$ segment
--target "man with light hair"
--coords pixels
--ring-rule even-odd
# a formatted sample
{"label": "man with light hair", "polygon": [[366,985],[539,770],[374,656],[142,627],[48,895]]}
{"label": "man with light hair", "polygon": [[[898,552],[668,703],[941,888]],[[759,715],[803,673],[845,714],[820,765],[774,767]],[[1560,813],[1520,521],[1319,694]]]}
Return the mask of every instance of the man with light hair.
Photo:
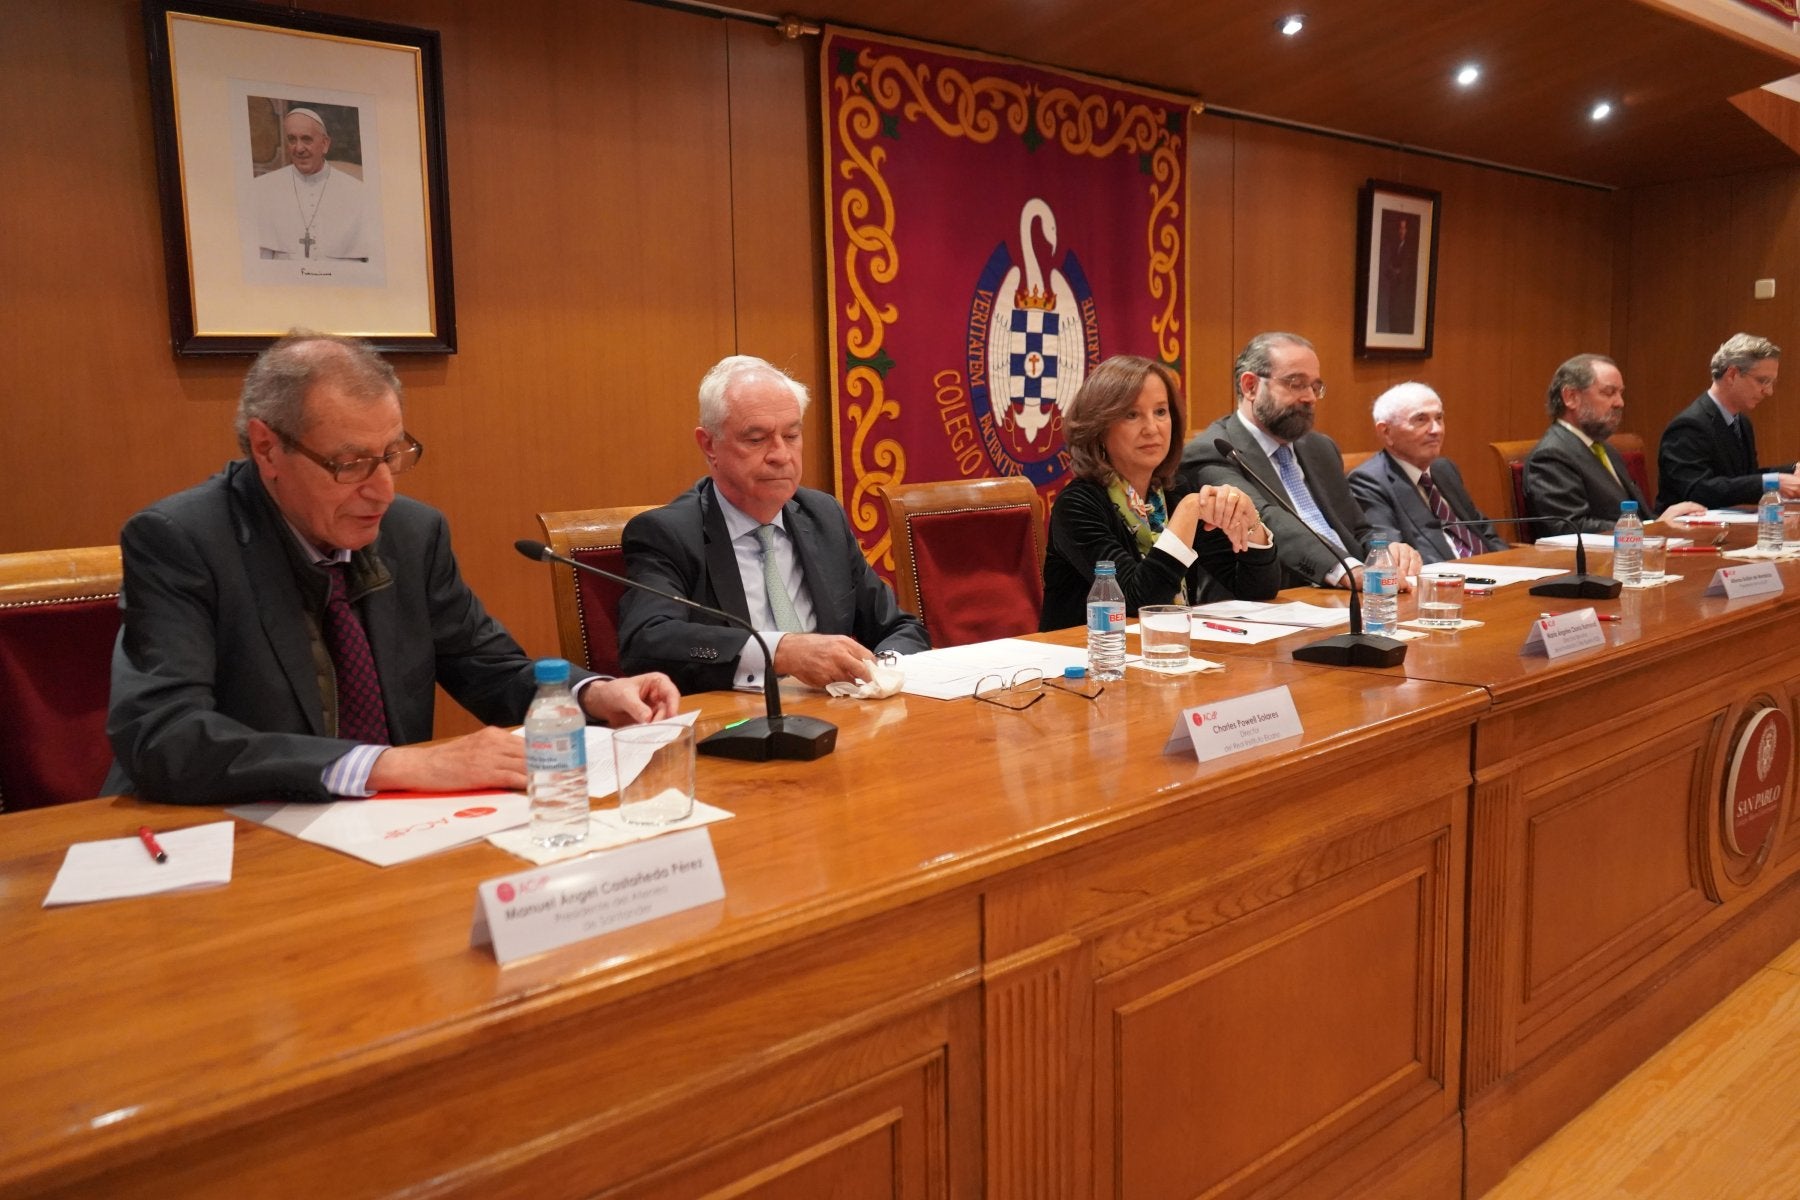
{"label": "man with light hair", "polygon": [[1563,362],[1552,376],[1546,395],[1551,425],[1525,460],[1523,482],[1527,505],[1532,515],[1557,519],[1546,523],[1545,533],[1612,533],[1625,499],[1635,501],[1644,520],[1671,518],[1705,511],[1703,506],[1689,502],[1677,503],[1653,519],[1621,456],[1607,441],[1623,421],[1625,387],[1621,372],[1612,358],[1586,352]]}
{"label": "man with light hair", "polygon": [[[870,679],[877,651],[909,653],[930,648],[920,619],[899,609],[891,588],[871,570],[835,497],[800,485],[803,414],[809,398],[806,387],[762,359],[736,354],[710,369],[700,387],[696,440],[711,473],[668,505],[637,515],[624,528],[622,547],[631,579],[727,612],[751,623],[768,641],[775,673],[815,687]],[[620,654],[627,670],[665,671],[685,691],[762,688],[768,667],[758,644],[745,630],[648,593],[630,589],[620,600]]]}
{"label": "man with light hair", "polygon": [[1785,499],[1800,498],[1800,467],[1793,462],[1761,467],[1750,413],[1776,388],[1781,350],[1768,339],[1740,332],[1724,342],[1711,358],[1712,385],[1666,426],[1659,448],[1659,506],[1690,500],[1710,509],[1758,502],[1763,492],[1763,476],[1769,472],[1780,476],[1780,491]]}
{"label": "man with light hair", "polygon": [[[1442,456],[1445,428],[1444,407],[1438,394],[1425,383],[1409,381],[1387,389],[1372,404],[1375,429],[1385,448],[1350,472],[1349,487],[1378,535],[1415,547],[1424,563],[1442,562],[1505,549],[1506,543],[1496,535],[1466,491],[1454,463]],[[1480,521],[1480,525],[1456,525],[1463,521]]]}
{"label": "man with light hair", "polygon": [[372,258],[376,231],[370,227],[364,181],[334,166],[326,159],[332,142],[322,116],[314,109],[296,106],[287,112],[282,123],[287,165],[254,179],[251,190],[258,254],[261,259],[279,260],[368,262]]}

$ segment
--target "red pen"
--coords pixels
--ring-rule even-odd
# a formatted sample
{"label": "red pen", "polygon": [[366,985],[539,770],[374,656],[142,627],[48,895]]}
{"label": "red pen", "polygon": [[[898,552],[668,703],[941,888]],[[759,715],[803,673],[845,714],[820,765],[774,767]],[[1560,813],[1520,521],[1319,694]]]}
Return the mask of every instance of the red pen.
{"label": "red pen", "polygon": [[1684,547],[1673,547],[1667,548],[1666,553],[1673,554],[1714,554],[1719,553],[1719,548],[1715,546],[1686,546]]}
{"label": "red pen", "polygon": [[[1603,613],[1595,613],[1596,620],[1603,622],[1620,622],[1624,619],[1617,614]],[[1570,614],[1560,613],[1541,612],[1539,617],[1546,619]]]}
{"label": "red pen", "polygon": [[1207,620],[1202,621],[1204,627],[1214,630],[1239,635],[1247,636],[1249,631],[1245,629],[1226,625]]}
{"label": "red pen", "polygon": [[152,830],[147,826],[140,826],[137,832],[138,837],[157,863],[167,863],[168,855],[159,844]]}

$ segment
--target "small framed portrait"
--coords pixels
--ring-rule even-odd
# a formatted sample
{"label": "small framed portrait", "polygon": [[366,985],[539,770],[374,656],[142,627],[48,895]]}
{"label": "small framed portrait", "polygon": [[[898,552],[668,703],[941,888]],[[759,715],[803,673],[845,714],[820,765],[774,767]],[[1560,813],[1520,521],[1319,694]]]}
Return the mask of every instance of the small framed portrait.
{"label": "small framed portrait", "polygon": [[1360,358],[1429,358],[1432,352],[1439,216],[1442,196],[1439,192],[1370,179],[1360,191],[1357,258],[1355,354]]}
{"label": "small framed portrait", "polygon": [[294,326],[363,337],[384,352],[454,353],[455,339],[439,51],[435,31],[217,0],[144,0],[174,347],[181,354],[254,354]]}

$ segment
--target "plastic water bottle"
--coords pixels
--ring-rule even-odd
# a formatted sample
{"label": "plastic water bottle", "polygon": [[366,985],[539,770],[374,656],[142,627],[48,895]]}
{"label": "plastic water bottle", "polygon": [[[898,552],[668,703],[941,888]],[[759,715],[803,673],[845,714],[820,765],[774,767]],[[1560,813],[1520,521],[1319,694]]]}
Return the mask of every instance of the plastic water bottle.
{"label": "plastic water bottle", "polygon": [[1638,513],[1637,501],[1632,500],[1621,501],[1621,509],[1613,534],[1613,576],[1623,584],[1638,584],[1641,580],[1643,525]]}
{"label": "plastic water bottle", "polygon": [[538,691],[527,712],[524,727],[527,766],[531,841],[543,847],[567,846],[583,841],[588,834],[589,802],[585,733],[586,717],[572,693],[569,682],[570,663],[562,658],[538,659],[534,670]]}
{"label": "plastic water bottle", "polygon": [[1370,552],[1364,564],[1362,582],[1362,625],[1365,633],[1384,634],[1393,632],[1397,623],[1397,599],[1399,587],[1399,578],[1386,540],[1375,539],[1370,542]]}
{"label": "plastic water bottle", "polygon": [[1115,564],[1110,560],[1100,560],[1095,565],[1095,577],[1086,602],[1088,638],[1088,677],[1098,681],[1110,681],[1122,678],[1125,653],[1126,608],[1123,593],[1116,579]]}
{"label": "plastic water bottle", "polygon": [[1762,551],[1781,552],[1784,543],[1783,504],[1779,488],[1779,476],[1773,472],[1763,476],[1764,493],[1759,501],[1757,527],[1757,548]]}

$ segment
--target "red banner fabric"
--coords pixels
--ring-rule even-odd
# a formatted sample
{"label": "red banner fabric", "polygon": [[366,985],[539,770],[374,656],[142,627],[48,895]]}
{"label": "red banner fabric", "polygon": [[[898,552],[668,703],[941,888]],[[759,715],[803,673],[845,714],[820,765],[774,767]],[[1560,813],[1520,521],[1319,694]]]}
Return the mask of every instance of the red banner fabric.
{"label": "red banner fabric", "polygon": [[1180,375],[1185,334],[1186,154],[1189,101],[1015,63],[833,29],[823,40],[822,68],[836,485],[871,564],[891,574],[892,560],[882,490],[898,483],[1023,474],[1050,500],[1067,475],[1062,414],[1085,374],[1109,354],[1136,353],[1165,362]]}

